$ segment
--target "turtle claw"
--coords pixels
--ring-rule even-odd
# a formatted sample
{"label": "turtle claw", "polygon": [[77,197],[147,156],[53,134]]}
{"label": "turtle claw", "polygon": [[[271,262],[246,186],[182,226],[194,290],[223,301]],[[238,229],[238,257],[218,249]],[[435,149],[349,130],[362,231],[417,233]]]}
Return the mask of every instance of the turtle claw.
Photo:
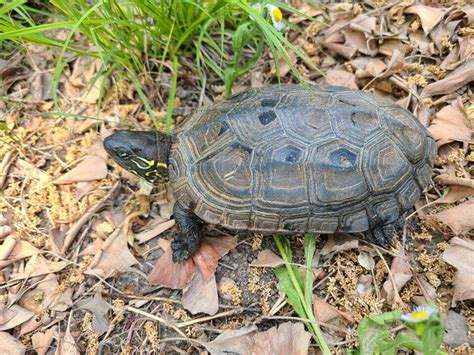
{"label": "turtle claw", "polygon": [[379,246],[383,248],[388,249],[393,245],[393,235],[395,231],[395,227],[391,223],[383,226],[372,229],[367,232],[367,237],[368,241]]}
{"label": "turtle claw", "polygon": [[178,239],[175,239],[171,244],[171,248],[173,252],[172,254],[172,258],[173,262],[178,263],[183,263],[190,257],[190,253],[189,246],[187,243],[182,240]]}

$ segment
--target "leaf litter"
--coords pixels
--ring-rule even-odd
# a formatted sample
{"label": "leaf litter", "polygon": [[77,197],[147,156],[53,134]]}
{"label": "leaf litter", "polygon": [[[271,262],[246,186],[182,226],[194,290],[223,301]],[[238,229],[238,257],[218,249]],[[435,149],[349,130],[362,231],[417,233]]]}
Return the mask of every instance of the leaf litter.
{"label": "leaf litter", "polygon": [[[172,263],[169,239],[176,232],[171,210],[174,201],[164,189],[155,189],[144,195],[135,187],[136,180],[109,159],[100,144],[108,129],[119,126],[122,119],[137,130],[152,127],[151,118],[141,107],[130,83],[116,77],[116,91],[111,89],[99,112],[97,103],[103,78],[93,81],[101,63],[89,57],[75,58],[60,79],[60,110],[100,119],[45,120],[43,114],[55,110],[48,82],[59,52],[37,45],[28,45],[28,57],[16,56],[0,64],[1,94],[11,100],[0,103],[0,113],[14,137],[1,130],[0,181],[3,192],[0,202],[0,254],[3,287],[0,296],[0,336],[11,353],[23,354],[27,349],[17,336],[21,330],[25,345],[41,354],[49,347],[64,355],[83,352],[99,338],[107,350],[117,353],[129,346],[138,346],[136,334],[150,339],[152,333],[143,331],[145,321],[123,305],[135,306],[160,319],[157,338],[161,350],[204,348],[214,355],[230,350],[259,353],[306,353],[314,350],[302,323],[285,323],[277,317],[293,317],[292,309],[283,303],[272,269],[283,265],[269,237],[260,242],[264,250],[254,249],[245,233],[238,234],[209,227],[201,250],[185,264]],[[371,91],[410,110],[429,128],[439,144],[433,183],[421,199],[416,216],[406,221],[407,244],[396,243],[394,249],[377,253],[367,244],[346,235],[321,236],[313,266],[317,296],[313,302],[316,317],[327,324],[322,327],[325,336],[344,345],[334,347],[335,351],[356,346],[352,336],[362,317],[435,299],[448,325],[447,345],[451,351],[466,349],[461,343],[470,341],[465,332],[472,334],[472,260],[473,214],[473,140],[474,107],[472,103],[474,8],[461,2],[439,7],[412,0],[402,2],[332,3],[316,8],[297,0],[290,2],[302,12],[326,24],[312,23],[298,15],[289,20],[301,27],[301,33],[289,32],[294,44],[328,75],[325,79],[295,58],[290,58],[305,80]],[[236,83],[240,89],[277,80],[273,67],[257,64],[256,72]],[[200,97],[189,89],[189,78],[178,78],[181,106],[196,109]],[[292,244],[296,260],[304,264],[301,243],[297,237]],[[207,102],[220,96],[219,88],[209,85],[204,92]],[[166,111],[161,97],[150,96],[159,116]],[[288,67],[282,63],[282,81],[291,81]],[[24,102],[24,107],[11,106],[13,102]],[[181,340],[167,341],[176,336],[178,328]],[[126,341],[115,335],[128,333]]]}

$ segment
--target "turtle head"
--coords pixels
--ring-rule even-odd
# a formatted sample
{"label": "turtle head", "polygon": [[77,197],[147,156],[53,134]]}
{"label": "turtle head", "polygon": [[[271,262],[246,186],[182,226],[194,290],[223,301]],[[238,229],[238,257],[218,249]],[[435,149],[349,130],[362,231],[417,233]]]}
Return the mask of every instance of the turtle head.
{"label": "turtle head", "polygon": [[158,132],[120,130],[104,139],[104,148],[121,167],[152,183],[160,183],[168,181],[168,159],[171,142],[171,136]]}

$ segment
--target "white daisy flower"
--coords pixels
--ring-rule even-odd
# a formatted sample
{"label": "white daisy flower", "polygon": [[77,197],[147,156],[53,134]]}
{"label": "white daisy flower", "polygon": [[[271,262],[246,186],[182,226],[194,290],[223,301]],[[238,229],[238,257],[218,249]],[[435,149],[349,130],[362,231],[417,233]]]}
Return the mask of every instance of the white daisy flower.
{"label": "white daisy flower", "polygon": [[425,321],[429,319],[432,314],[438,312],[437,308],[428,306],[418,306],[420,307],[416,307],[414,311],[410,313],[402,315],[401,318],[403,321],[411,323],[417,323]]}
{"label": "white daisy flower", "polygon": [[266,5],[274,27],[278,30],[282,30],[286,27],[282,21],[283,19],[283,15],[280,9],[276,6],[269,4],[267,5]]}

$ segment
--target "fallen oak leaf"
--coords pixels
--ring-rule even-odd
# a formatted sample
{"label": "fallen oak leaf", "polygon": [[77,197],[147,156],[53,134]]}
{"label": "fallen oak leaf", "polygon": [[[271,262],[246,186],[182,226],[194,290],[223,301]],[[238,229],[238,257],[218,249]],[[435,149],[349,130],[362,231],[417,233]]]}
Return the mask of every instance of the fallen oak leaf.
{"label": "fallen oak leaf", "polygon": [[53,326],[44,332],[36,332],[31,336],[32,346],[38,355],[45,355],[49,349],[50,346],[52,342],[54,336],[57,330],[57,326]]}
{"label": "fallen oak leaf", "polygon": [[40,254],[35,254],[27,263],[25,267],[24,271],[11,274],[11,280],[17,280],[53,273],[60,271],[66,267],[69,263],[66,261],[59,261],[57,262],[49,260],[45,258]]}
{"label": "fallen oak leaf", "polygon": [[97,287],[94,296],[87,298],[83,300],[78,303],[78,309],[84,309],[91,312],[93,314],[92,323],[92,327],[95,333],[99,336],[105,333],[109,328],[109,320],[107,319],[107,315],[108,311],[113,307],[103,299],[101,293],[101,288]]}
{"label": "fallen oak leaf", "polygon": [[227,355],[230,353],[245,354],[249,354],[248,350],[252,347],[253,343],[252,336],[257,330],[257,327],[255,325],[251,325],[234,330],[225,330],[212,341],[203,344],[208,351],[209,351],[211,355]]}
{"label": "fallen oak leaf", "polygon": [[339,317],[343,317],[351,323],[354,323],[355,321],[354,317],[350,313],[341,311],[335,307],[329,304],[318,297],[313,297],[313,310],[316,320],[323,323],[326,323],[331,320]]}
{"label": "fallen oak leaf", "polygon": [[269,355],[284,355],[288,354],[297,355],[307,355],[311,338],[311,334],[304,329],[304,325],[301,323],[286,322],[277,326],[271,328],[266,331],[253,334],[252,338],[253,344],[249,352],[250,354]]}
{"label": "fallen oak leaf", "polygon": [[461,204],[441,212],[435,214],[433,217],[438,220],[450,227],[453,232],[457,235],[469,232],[470,230],[474,229],[474,199],[470,199]]}
{"label": "fallen oak leaf", "polygon": [[173,262],[172,257],[173,252],[170,245],[170,241],[162,239],[159,243],[159,245],[164,251],[163,255],[158,259],[153,269],[148,276],[148,281],[153,285],[159,285],[174,289],[184,289],[192,279],[195,271],[195,264],[191,258],[182,263],[177,263]]}
{"label": "fallen oak leaf", "polygon": [[55,355],[80,355],[80,351],[79,353],[77,346],[71,333],[69,323],[68,326],[63,336],[60,335],[58,338],[58,343]]}
{"label": "fallen oak leaf", "polygon": [[196,270],[191,282],[183,291],[182,300],[182,304],[184,308],[194,315],[198,313],[205,313],[211,315],[216,314],[219,308],[217,288],[215,275],[212,275],[206,282],[198,268]]}
{"label": "fallen oak leaf", "polygon": [[467,117],[467,115],[465,111],[460,96],[458,99],[454,101],[449,105],[442,108],[436,115],[431,124],[428,128],[431,133],[437,142],[438,146],[444,145],[453,141],[469,142],[471,138],[471,124]]}
{"label": "fallen oak leaf", "polygon": [[319,253],[324,256],[330,253],[335,253],[351,249],[355,249],[359,247],[359,240],[352,236],[345,234],[338,233],[329,235],[328,239]]}
{"label": "fallen oak leaf", "polygon": [[466,239],[462,239],[458,237],[455,237],[451,239],[449,247],[444,252],[442,255],[442,260],[455,267],[457,270],[453,281],[454,285],[454,289],[453,302],[465,300],[474,298],[474,266],[472,262],[474,259],[474,241]]}
{"label": "fallen oak leaf", "polygon": [[89,274],[96,274],[104,278],[110,277],[115,272],[123,272],[129,269],[133,265],[138,263],[138,262],[128,249],[127,238],[123,226],[120,226],[107,238],[89,266],[89,269],[84,273]]}
{"label": "fallen oak leaf", "polygon": [[275,268],[284,265],[284,263],[283,259],[274,253],[269,249],[266,249],[258,253],[257,259],[253,261],[250,265],[250,266],[255,267],[266,267]]}
{"label": "fallen oak leaf", "polygon": [[200,247],[192,257],[192,259],[199,270],[201,271],[204,281],[209,280],[214,275],[217,268],[218,260],[228,253],[228,252],[236,247],[237,243],[237,239],[234,237],[228,235],[215,238],[204,237]]}
{"label": "fallen oak leaf", "polygon": [[21,298],[19,304],[23,307],[37,314],[39,314],[44,311],[55,311],[62,312],[67,310],[71,306],[72,302],[73,288],[68,288],[59,292],[57,289],[59,285],[56,274],[49,274],[42,280],[38,284],[35,288],[26,292]]}
{"label": "fallen oak leaf", "polygon": [[78,165],[54,181],[55,184],[69,184],[81,182],[92,181],[104,179],[107,175],[107,166],[106,162],[102,157],[95,154],[90,154],[85,157]]}

